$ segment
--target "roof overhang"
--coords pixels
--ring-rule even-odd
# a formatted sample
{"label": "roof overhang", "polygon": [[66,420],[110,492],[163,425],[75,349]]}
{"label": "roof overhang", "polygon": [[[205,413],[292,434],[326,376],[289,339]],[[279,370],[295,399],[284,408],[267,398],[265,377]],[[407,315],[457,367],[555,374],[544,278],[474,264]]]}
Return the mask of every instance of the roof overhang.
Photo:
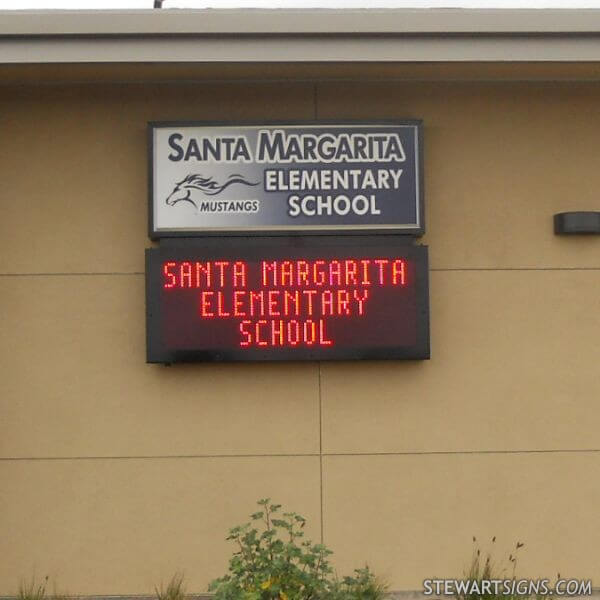
{"label": "roof overhang", "polygon": [[435,9],[345,10],[316,9],[312,10],[163,10],[125,11],[0,11],[0,64],[87,63],[267,63],[422,62],[600,62],[600,10],[503,10]]}

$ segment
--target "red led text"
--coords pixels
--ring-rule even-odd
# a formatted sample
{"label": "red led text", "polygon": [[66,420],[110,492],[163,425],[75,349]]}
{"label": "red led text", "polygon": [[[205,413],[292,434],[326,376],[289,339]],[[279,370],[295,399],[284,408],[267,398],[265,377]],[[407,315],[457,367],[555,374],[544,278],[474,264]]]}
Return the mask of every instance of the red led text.
{"label": "red led text", "polygon": [[403,258],[346,258],[334,260],[317,259],[307,260],[265,260],[251,263],[243,260],[177,261],[164,262],[162,266],[162,288],[170,293],[184,290],[197,295],[195,317],[204,320],[232,320],[237,323],[238,343],[240,348],[333,346],[336,342],[329,334],[330,319],[361,318],[367,314],[371,299],[378,288],[391,287],[401,288],[410,284],[409,270]]}

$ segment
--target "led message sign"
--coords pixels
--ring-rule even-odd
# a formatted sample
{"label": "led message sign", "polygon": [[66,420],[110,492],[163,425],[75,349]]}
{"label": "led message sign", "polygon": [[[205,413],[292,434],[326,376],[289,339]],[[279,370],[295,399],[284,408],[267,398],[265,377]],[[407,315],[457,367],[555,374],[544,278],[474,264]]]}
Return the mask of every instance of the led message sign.
{"label": "led message sign", "polygon": [[313,232],[386,230],[420,236],[424,232],[422,191],[422,138],[420,120],[370,123],[325,123],[234,125],[207,123],[150,123],[149,128],[150,163],[149,168],[150,238],[203,235],[219,232],[235,233],[309,231]]}
{"label": "led message sign", "polygon": [[399,236],[360,237],[360,245],[345,238],[250,238],[231,240],[212,238],[198,242],[187,240],[146,250],[147,362],[168,363],[182,361],[255,360],[400,359],[429,359],[429,324],[427,247],[406,244]]}

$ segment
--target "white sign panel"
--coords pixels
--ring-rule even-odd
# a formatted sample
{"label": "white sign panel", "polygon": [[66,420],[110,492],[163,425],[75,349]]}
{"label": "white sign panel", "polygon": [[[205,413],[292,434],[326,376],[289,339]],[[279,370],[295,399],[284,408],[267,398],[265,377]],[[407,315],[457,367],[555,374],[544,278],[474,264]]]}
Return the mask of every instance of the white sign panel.
{"label": "white sign panel", "polygon": [[422,169],[421,123],[416,120],[390,123],[224,125],[197,123],[150,123],[150,236],[154,238],[176,236],[204,235],[211,232],[259,232],[388,230],[415,235],[423,234]]}

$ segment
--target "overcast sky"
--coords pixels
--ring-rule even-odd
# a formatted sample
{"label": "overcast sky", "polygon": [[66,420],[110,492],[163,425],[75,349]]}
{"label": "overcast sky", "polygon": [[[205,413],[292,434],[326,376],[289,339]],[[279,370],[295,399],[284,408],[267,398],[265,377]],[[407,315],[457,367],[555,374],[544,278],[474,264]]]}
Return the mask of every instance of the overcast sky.
{"label": "overcast sky", "polygon": [[[163,8],[204,8],[267,7],[271,8],[326,7],[337,8],[376,7],[413,7],[417,8],[432,7],[501,8],[600,8],[600,0],[164,0]],[[85,9],[112,8],[127,9],[152,8],[154,0],[0,0],[0,9]]]}

